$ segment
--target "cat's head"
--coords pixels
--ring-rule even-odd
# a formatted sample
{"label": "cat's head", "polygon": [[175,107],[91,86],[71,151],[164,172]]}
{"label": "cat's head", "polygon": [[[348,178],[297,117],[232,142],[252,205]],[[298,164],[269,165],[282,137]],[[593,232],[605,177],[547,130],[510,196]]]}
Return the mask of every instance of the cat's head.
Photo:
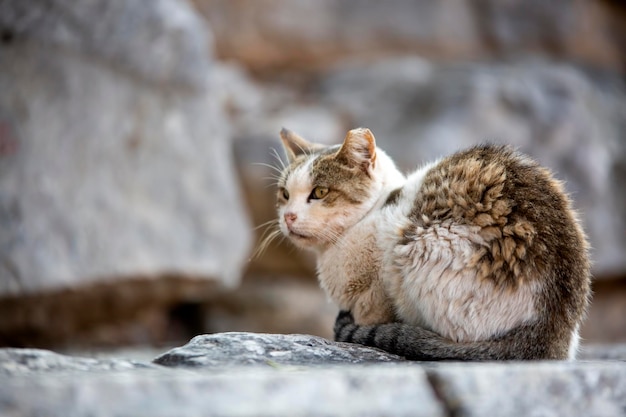
{"label": "cat's head", "polygon": [[283,171],[278,182],[277,206],[278,212],[278,220],[281,232],[299,247],[307,249],[320,249],[336,242],[345,230],[361,220],[372,208],[379,198],[383,180],[380,170],[378,157],[381,151],[377,150],[373,134],[367,129],[361,128],[349,131],[342,145],[328,146],[311,143],[291,131],[283,129],[280,134],[289,162]]}

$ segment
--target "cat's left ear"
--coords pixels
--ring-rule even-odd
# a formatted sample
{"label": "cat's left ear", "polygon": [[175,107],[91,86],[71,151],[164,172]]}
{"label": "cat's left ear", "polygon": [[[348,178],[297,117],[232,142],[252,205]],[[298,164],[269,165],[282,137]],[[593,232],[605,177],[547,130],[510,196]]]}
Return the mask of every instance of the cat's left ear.
{"label": "cat's left ear", "polygon": [[289,161],[291,162],[299,156],[303,154],[307,154],[314,150],[316,150],[324,147],[325,146],[309,142],[297,134],[283,127],[280,132],[280,136]]}
{"label": "cat's left ear", "polygon": [[376,159],[376,146],[374,136],[370,130],[366,128],[351,129],[347,134],[343,144],[338,152],[337,157],[345,160],[349,165],[362,168],[367,173],[375,167]]}

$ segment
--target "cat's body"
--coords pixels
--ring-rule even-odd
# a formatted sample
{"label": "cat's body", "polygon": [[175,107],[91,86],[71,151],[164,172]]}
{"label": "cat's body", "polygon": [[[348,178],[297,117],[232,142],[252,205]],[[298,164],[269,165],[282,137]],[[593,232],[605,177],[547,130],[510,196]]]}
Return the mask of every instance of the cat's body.
{"label": "cat's body", "polygon": [[578,342],[578,329],[588,302],[590,282],[586,240],[560,183],[533,161],[505,147],[495,146],[476,147],[429,164],[405,178],[387,155],[375,146],[374,139],[368,129],[356,129],[349,132],[341,148],[312,145],[291,132],[283,131],[281,135],[291,161],[279,181],[279,217],[281,229],[297,246],[315,251],[318,256],[318,275],[321,286],[333,301],[352,314],[340,314],[335,327],[336,339],[375,346],[415,359],[561,359],[573,356]]}

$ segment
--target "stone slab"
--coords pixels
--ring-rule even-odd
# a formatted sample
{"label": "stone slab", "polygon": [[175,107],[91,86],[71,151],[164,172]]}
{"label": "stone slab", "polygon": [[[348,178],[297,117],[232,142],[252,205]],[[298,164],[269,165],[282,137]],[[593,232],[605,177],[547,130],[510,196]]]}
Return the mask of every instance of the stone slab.
{"label": "stone slab", "polygon": [[[314,336],[237,333],[198,336],[185,346],[173,349],[157,357],[153,363],[124,359],[120,357],[94,358],[67,356],[38,349],[0,349],[0,415],[21,416],[228,416],[500,416],[619,416],[626,410],[626,360],[593,360],[590,352],[586,361],[502,362],[469,363],[449,362],[408,362],[365,347],[332,342]],[[593,351],[603,357],[600,346]],[[614,352],[616,346],[607,346],[606,350]]]}

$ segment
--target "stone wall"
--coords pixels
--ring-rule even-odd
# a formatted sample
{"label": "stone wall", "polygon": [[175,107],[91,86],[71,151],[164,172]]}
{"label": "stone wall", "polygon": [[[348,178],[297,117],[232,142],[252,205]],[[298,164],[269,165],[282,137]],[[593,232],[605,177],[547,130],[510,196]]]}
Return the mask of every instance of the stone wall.
{"label": "stone wall", "polygon": [[[314,281],[314,258],[279,241],[251,260],[253,228],[275,217],[271,167],[280,163],[270,149],[282,154],[277,133],[284,126],[322,143],[338,143],[350,127],[367,126],[375,133],[379,145],[390,153],[404,170],[463,147],[486,141],[511,143],[553,169],[572,194],[593,247],[596,296],[584,334],[592,340],[625,340],[626,284],[626,98],[625,75],[626,11],[617,1],[560,0],[549,4],[539,1],[457,1],[277,0],[160,0],[146,3],[116,4],[100,0],[78,5],[66,1],[0,0],[0,325],[0,344],[51,346],[87,344],[153,343],[183,339],[197,333],[236,330],[329,335],[336,308],[328,303]],[[264,227],[254,237],[258,243]]]}
{"label": "stone wall", "polygon": [[[219,287],[237,287],[250,246],[251,228],[241,200],[230,148],[230,130],[211,75],[214,64],[210,34],[206,25],[189,4],[174,0],[160,0],[147,4],[98,1],[76,4],[70,1],[0,1],[0,92],[0,294],[0,344],[54,343],[101,326],[124,323],[168,308],[175,303],[204,300]],[[151,337],[140,334],[121,336],[120,342],[150,341]]]}

